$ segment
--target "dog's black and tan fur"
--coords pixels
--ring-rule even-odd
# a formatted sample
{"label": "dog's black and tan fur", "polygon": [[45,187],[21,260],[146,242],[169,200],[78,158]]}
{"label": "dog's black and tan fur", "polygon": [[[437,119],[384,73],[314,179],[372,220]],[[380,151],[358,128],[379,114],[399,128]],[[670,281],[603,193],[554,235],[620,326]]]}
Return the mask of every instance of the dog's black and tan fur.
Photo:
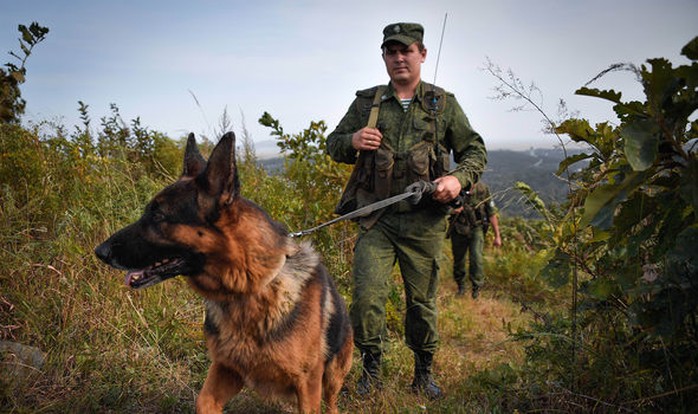
{"label": "dog's black and tan fur", "polygon": [[207,163],[198,151],[193,134],[188,138],[182,177],[155,196],[139,220],[116,233],[94,250],[98,257],[111,266],[128,271],[126,282],[131,288],[144,288],[178,275],[185,275],[191,287],[206,299],[205,336],[212,364],[196,403],[197,413],[221,412],[224,405],[245,386],[255,389],[262,396],[296,396],[299,413],[320,413],[323,394],[328,412],[337,413],[337,398],[352,362],[352,334],[345,306],[319,256],[308,243],[296,243],[279,224],[271,220],[262,209],[239,195],[239,181],[236,169],[234,134],[228,133],[218,142]]}

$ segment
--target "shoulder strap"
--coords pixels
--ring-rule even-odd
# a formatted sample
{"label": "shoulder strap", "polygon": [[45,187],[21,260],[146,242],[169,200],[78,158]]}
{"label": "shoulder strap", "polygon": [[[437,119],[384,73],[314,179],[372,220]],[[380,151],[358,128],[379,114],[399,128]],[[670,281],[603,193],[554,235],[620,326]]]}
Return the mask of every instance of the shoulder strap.
{"label": "shoulder strap", "polygon": [[366,126],[372,128],[376,128],[380,108],[381,100],[386,88],[385,86],[379,86],[376,90],[373,101],[372,103],[368,121]]}

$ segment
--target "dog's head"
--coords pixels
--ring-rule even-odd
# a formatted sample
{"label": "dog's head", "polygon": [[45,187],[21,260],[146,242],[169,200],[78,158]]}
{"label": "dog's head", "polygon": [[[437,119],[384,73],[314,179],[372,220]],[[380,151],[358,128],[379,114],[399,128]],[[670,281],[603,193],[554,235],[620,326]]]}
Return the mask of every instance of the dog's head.
{"label": "dog's head", "polygon": [[235,162],[235,135],[231,132],[224,135],[214,149],[207,163],[200,153],[193,134],[189,135],[185,151],[183,173],[179,180],[160,191],[149,203],[139,220],[115,233],[94,250],[97,257],[112,267],[127,271],[126,284],[135,289],[147,287],[178,275],[197,276],[203,273],[212,249],[226,241],[219,240],[221,231],[219,225],[220,216],[239,198],[239,183]]}

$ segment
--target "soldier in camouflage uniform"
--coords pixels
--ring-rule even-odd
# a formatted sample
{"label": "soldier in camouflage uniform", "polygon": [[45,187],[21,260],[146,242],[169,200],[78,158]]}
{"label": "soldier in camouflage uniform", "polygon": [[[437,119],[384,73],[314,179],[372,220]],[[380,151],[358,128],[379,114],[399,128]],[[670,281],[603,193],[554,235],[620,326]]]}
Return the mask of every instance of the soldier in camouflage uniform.
{"label": "soldier in camouflage uniform", "polygon": [[[389,294],[392,271],[397,261],[401,272],[406,300],[405,333],[407,346],[415,353],[414,390],[433,398],[441,397],[441,391],[432,376],[432,362],[438,343],[436,296],[440,258],[447,228],[447,204],[458,196],[461,189],[477,181],[486,164],[486,152],[483,140],[471,127],[466,116],[453,95],[440,88],[421,81],[421,66],[428,52],[423,44],[423,27],[414,23],[389,24],[383,31],[382,55],[390,80],[389,84],[358,91],[348,111],[327,140],[327,151],[335,161],[354,164],[354,170],[337,209],[337,213],[344,213],[403,192],[406,186],[421,180],[435,182],[436,190],[415,206],[404,201],[359,219],[360,231],[354,250],[353,277],[354,286],[350,314],[354,331],[355,344],[361,353],[364,370],[356,391],[363,395],[380,386],[380,365],[386,330],[385,305]],[[451,151],[458,165],[455,170],[446,175]],[[372,106],[376,109],[377,118],[372,116]]]}
{"label": "soldier in camouflage uniform", "polygon": [[458,287],[457,295],[462,296],[465,292],[466,270],[466,254],[469,261],[469,277],[472,287],[471,295],[473,299],[477,299],[480,289],[484,282],[484,259],[483,255],[486,231],[491,224],[494,234],[494,239],[493,243],[495,247],[500,247],[502,243],[498,222],[496,206],[490,194],[489,188],[482,182],[478,182],[467,191],[462,191],[462,207],[454,210],[449,231],[453,257],[453,277]]}

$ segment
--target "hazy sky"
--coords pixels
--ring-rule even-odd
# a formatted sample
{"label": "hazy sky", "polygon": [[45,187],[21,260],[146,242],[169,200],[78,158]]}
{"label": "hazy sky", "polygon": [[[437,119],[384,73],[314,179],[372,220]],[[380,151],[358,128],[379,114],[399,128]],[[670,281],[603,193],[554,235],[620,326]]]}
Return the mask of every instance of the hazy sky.
{"label": "hazy sky", "polygon": [[[554,118],[560,98],[591,121],[616,120],[608,101],[574,95],[574,91],[610,65],[618,62],[642,64],[649,58],[666,57],[676,65],[688,63],[679,50],[698,33],[698,0],[452,0],[410,0],[202,1],[0,0],[0,52],[19,51],[17,25],[35,21],[51,29],[45,41],[38,46],[28,61],[27,83],[21,89],[27,104],[26,121],[59,120],[72,131],[78,122],[78,100],[88,103],[94,128],[98,127],[100,118],[110,114],[109,103],[117,104],[125,121],[140,117],[142,125],[178,138],[190,132],[212,136],[226,107],[238,135],[245,126],[263,153],[270,131],[256,122],[265,110],[279,120],[287,133],[301,132],[311,121],[325,120],[331,132],[346,111],[357,90],[388,82],[379,49],[384,25],[401,20],[423,23],[428,54],[422,73],[424,81],[433,82],[443,20],[447,17],[436,83],[455,94],[474,127],[492,149],[523,149],[533,146],[554,146],[556,139],[541,133],[541,116],[533,112],[511,112],[517,102],[492,100],[497,80],[483,69],[489,60],[506,71],[510,69],[526,84],[534,83],[542,92],[542,108]],[[639,85],[629,72],[615,72],[590,86],[617,89],[627,97],[641,98]],[[0,64],[14,60],[6,53]]]}

